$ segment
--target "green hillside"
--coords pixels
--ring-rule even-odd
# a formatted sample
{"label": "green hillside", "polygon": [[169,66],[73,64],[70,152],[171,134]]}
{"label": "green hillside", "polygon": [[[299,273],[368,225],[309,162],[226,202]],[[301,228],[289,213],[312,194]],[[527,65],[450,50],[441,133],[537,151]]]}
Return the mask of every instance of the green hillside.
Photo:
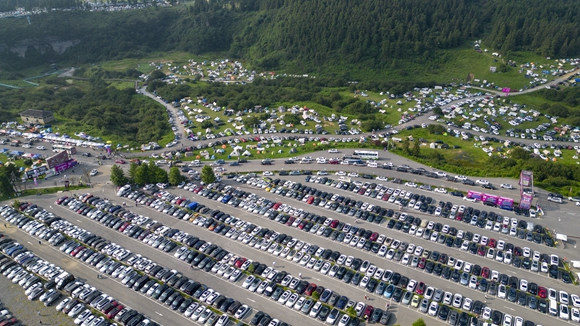
{"label": "green hillside", "polygon": [[[59,11],[31,16],[31,25],[24,19],[0,19],[0,50],[0,70],[13,71],[32,65],[56,62],[71,64],[93,63],[105,60],[142,57],[152,52],[185,51],[197,54],[219,52],[233,59],[242,58],[257,69],[323,73],[348,78],[357,78],[364,74],[378,76],[377,72],[398,69],[402,62],[436,70],[449,57],[443,52],[480,39],[509,58],[510,51],[532,51],[544,57],[567,57],[580,53],[580,18],[577,14],[577,1],[460,0],[441,1],[427,0],[367,0],[361,1],[331,0],[209,0],[189,2],[169,8],[154,8],[117,12]],[[80,43],[60,55],[49,47],[29,46],[25,60],[6,50],[22,41],[41,43],[48,39],[63,41],[73,40]],[[80,1],[59,1],[68,5]],[[32,5],[37,0],[28,0]]]}

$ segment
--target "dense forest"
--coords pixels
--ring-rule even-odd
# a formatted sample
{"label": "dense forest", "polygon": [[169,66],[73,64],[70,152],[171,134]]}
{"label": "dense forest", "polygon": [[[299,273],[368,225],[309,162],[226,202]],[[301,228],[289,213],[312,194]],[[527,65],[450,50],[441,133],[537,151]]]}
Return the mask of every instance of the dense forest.
{"label": "dense forest", "polygon": [[[580,18],[576,1],[462,0],[439,1],[429,0],[368,0],[360,1],[332,0],[210,0],[188,2],[169,8],[153,8],[120,12],[59,11],[31,16],[31,25],[24,19],[0,19],[1,40],[0,69],[17,69],[31,63],[66,61],[70,63],[93,63],[101,60],[143,56],[151,52],[177,50],[195,53],[222,52],[233,58],[244,58],[256,69],[284,69],[288,71],[324,71],[348,78],[348,72],[339,72],[341,65],[379,69],[394,67],[402,60],[425,64],[438,59],[439,50],[450,49],[480,38],[506,54],[515,50],[531,50],[543,56],[565,57],[580,53]],[[81,40],[80,44],[69,49],[62,55],[49,51],[36,52],[31,48],[26,54],[28,61],[6,53],[6,49],[18,41],[54,37],[60,40]],[[69,4],[78,2],[66,0],[43,0]],[[36,0],[11,0],[9,2],[33,2]]]}
{"label": "dense forest", "polygon": [[54,77],[48,80],[49,86],[16,90],[0,88],[0,110],[5,121],[15,120],[18,116],[18,112],[28,109],[35,109],[53,111],[69,127],[78,129],[83,128],[85,132],[108,136],[114,135],[137,144],[147,143],[151,141],[158,141],[171,131],[167,123],[168,117],[167,113],[161,105],[144,97],[136,94],[133,87],[121,90],[111,86],[99,79],[94,79],[79,87],[67,86],[65,80]]}

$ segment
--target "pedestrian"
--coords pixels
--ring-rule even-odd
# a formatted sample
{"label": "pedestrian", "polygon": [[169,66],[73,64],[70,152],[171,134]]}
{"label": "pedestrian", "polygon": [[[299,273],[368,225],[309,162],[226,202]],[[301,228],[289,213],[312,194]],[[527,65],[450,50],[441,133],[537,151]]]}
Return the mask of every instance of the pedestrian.
{"label": "pedestrian", "polygon": [[484,293],[484,298],[487,299],[488,298],[486,293],[485,295]]}
{"label": "pedestrian", "polygon": [[37,311],[37,315],[40,316],[40,311]]}
{"label": "pedestrian", "polygon": [[368,300],[368,296],[366,294],[364,297],[365,300]]}
{"label": "pedestrian", "polygon": [[38,241],[39,245],[41,245],[41,241],[40,240]]}
{"label": "pedestrian", "polygon": [[275,267],[276,266],[276,262],[274,261],[272,265]]}
{"label": "pedestrian", "polygon": [[39,324],[42,324],[42,322],[43,321],[39,320]]}
{"label": "pedestrian", "polygon": [[299,278],[302,279],[302,273],[299,273]]}
{"label": "pedestrian", "polygon": [[4,227],[7,228],[6,223],[4,223]]}

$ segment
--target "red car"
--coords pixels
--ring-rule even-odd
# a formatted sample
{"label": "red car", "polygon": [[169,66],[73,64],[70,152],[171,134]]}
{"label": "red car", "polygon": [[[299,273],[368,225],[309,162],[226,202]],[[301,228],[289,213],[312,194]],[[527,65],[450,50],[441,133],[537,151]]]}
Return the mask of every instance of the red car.
{"label": "red car", "polygon": [[246,261],[248,259],[241,257],[243,258],[238,258],[235,262],[234,264],[236,268],[240,268]]}
{"label": "red car", "polygon": [[493,238],[489,238],[488,245],[488,246],[492,248],[496,248],[497,244],[497,241]]}
{"label": "red car", "polygon": [[486,249],[487,248],[483,245],[479,245],[477,250],[477,254],[480,256],[484,256]]}
{"label": "red car", "polygon": [[315,199],[315,198],[316,197],[312,196],[307,200],[307,204],[312,204]]}
{"label": "red car", "polygon": [[389,194],[385,194],[382,198],[383,201],[388,201],[391,195]]}
{"label": "red car", "polygon": [[333,220],[330,224],[329,226],[332,228],[336,228],[339,223],[339,220]]}
{"label": "red car", "polygon": [[306,289],[305,288],[304,294],[309,296],[317,289],[317,285],[314,283],[310,283]]}
{"label": "red car", "polygon": [[424,282],[419,282],[415,290],[416,293],[420,295],[423,295],[425,291],[427,286],[426,285]]}
{"label": "red car", "polygon": [[418,264],[418,268],[423,269],[425,269],[426,259],[427,258],[421,258]]}
{"label": "red car", "polygon": [[545,287],[541,286],[538,289],[538,296],[541,298],[546,298],[547,296],[547,289]]}
{"label": "red car", "polygon": [[121,159],[114,161],[119,164],[125,164],[125,161]]}
{"label": "red car", "polygon": [[60,204],[69,197],[65,196],[63,197],[62,197],[56,200],[56,204]]}
{"label": "red car", "polygon": [[296,218],[291,216],[288,220],[286,224],[287,226],[291,226],[295,220]]}
{"label": "red car", "polygon": [[123,232],[130,224],[130,222],[125,222],[118,230],[119,232]]}
{"label": "red car", "polygon": [[122,305],[117,305],[115,308],[108,312],[106,316],[108,319],[112,319],[115,316],[122,310],[124,309],[124,306]]}
{"label": "red car", "polygon": [[482,277],[486,279],[489,279],[490,273],[490,269],[487,267],[483,267],[481,274]]}
{"label": "red car", "polygon": [[372,314],[374,310],[374,307],[370,305],[368,305],[365,309],[363,313],[363,318],[366,320],[368,320]]}
{"label": "red car", "polygon": [[75,256],[77,254],[82,250],[86,248],[82,246],[79,246],[79,247],[73,250],[70,254],[71,256]]}
{"label": "red car", "polygon": [[370,235],[369,240],[375,242],[378,237],[379,233],[378,235],[378,232],[374,232]]}

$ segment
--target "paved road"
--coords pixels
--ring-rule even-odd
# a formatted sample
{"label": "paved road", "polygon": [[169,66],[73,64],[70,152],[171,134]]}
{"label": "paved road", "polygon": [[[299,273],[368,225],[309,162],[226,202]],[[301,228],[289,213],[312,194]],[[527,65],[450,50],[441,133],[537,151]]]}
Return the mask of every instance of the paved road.
{"label": "paved road", "polygon": [[[570,72],[558,77],[552,81],[545,84],[540,85],[520,91],[510,93],[510,96],[515,96],[529,93],[544,89],[547,86],[557,86],[559,82],[563,82],[567,80],[574,75],[578,74],[578,70],[576,68],[574,71]],[[501,91],[485,88],[473,86],[471,88],[480,90],[492,93],[496,95],[505,95],[505,93]]]}
{"label": "paved road", "polygon": [[[381,259],[373,255],[343,244],[338,244],[322,237],[307,235],[297,229],[284,226],[258,216],[195,196],[195,199],[259,225],[309,241],[324,247],[338,250],[345,254],[367,259],[383,268],[401,272],[411,278],[426,281],[429,285],[453,292],[459,292],[473,299],[486,300],[480,292],[464,289],[456,284],[428,274],[420,270]],[[170,226],[179,228],[191,234],[195,234],[208,241],[219,244],[227,250],[240,253],[253,260],[264,262],[277,261],[277,267],[295,275],[301,272],[307,277],[312,277],[312,282],[336,289],[339,293],[348,294],[350,298],[361,299],[366,294],[358,288],[343,283],[337,284],[336,280],[311,271],[293,263],[274,258],[268,254],[252,248],[240,248],[239,243],[194,226],[190,223],[174,219],[145,207],[139,206],[131,209],[156,219]],[[105,235],[110,240],[123,245],[134,252],[148,256],[166,266],[178,267],[183,272],[188,273],[184,264],[171,256],[159,252],[153,253],[151,248],[139,242],[116,233],[87,218],[76,215],[61,207],[52,204],[56,196],[33,197],[35,202],[39,201],[42,207],[53,207],[56,214],[99,235]],[[536,282],[540,285],[562,289],[563,284],[543,276],[510,267],[456,250],[436,245],[439,251],[451,253],[458,258],[522,277]],[[208,274],[192,271],[192,277],[208,284],[217,284],[213,287],[218,291],[242,301],[255,300],[250,304],[257,308],[272,311],[272,303],[267,299],[249,292],[239,290],[215,281],[214,277]],[[388,236],[421,245],[425,248],[432,248],[434,243],[419,239],[415,239],[408,235],[384,228],[380,231]],[[301,207],[315,213],[328,216],[329,211],[286,198],[285,202],[296,207]],[[535,321],[547,324],[554,321],[551,317],[526,310],[522,315]],[[499,299],[488,302],[492,307],[509,313],[511,309],[517,310],[517,306]],[[95,188],[94,194],[115,198],[112,187],[103,187],[101,191]],[[282,320],[292,320],[294,313],[286,309],[277,309]],[[385,303],[384,299],[372,296],[371,304],[380,307]],[[453,221],[444,221],[450,225],[463,229],[470,230],[469,226]],[[495,233],[480,229],[472,230],[483,235],[498,236]],[[247,188],[258,194],[276,198],[270,194],[257,189]],[[171,192],[182,193],[185,197],[192,198],[191,193],[175,189]],[[408,314],[410,323],[419,316],[416,314]],[[90,278],[95,272],[89,269],[85,277]],[[122,295],[117,295],[105,288],[107,292],[123,300]],[[548,249],[544,246],[537,246],[543,253]],[[433,197],[445,198],[445,195],[432,194]],[[519,239],[507,238],[517,245]],[[329,188],[325,186],[315,185],[320,189]],[[533,249],[532,244],[521,242]],[[54,249],[56,255],[65,256]],[[407,308],[396,307],[406,312]],[[341,217],[342,221],[350,217]],[[177,314],[174,318],[181,318]]]}
{"label": "paved road", "polygon": [[[100,280],[96,279],[97,271],[85,265],[81,262],[61,252],[55,247],[46,244],[40,245],[37,244],[37,239],[29,235],[16,227],[11,227],[7,233],[10,237],[23,244],[30,250],[43,259],[51,262],[70,272],[78,278],[87,282],[119,300],[125,304],[146,314],[154,320],[166,325],[179,325],[184,323],[184,318],[166,307],[161,305],[145,296],[138,295],[133,291],[128,289],[115,279],[108,279]],[[52,200],[47,200],[49,196],[45,196],[46,199],[35,201],[48,207]],[[162,316],[163,320],[160,320]]]}

